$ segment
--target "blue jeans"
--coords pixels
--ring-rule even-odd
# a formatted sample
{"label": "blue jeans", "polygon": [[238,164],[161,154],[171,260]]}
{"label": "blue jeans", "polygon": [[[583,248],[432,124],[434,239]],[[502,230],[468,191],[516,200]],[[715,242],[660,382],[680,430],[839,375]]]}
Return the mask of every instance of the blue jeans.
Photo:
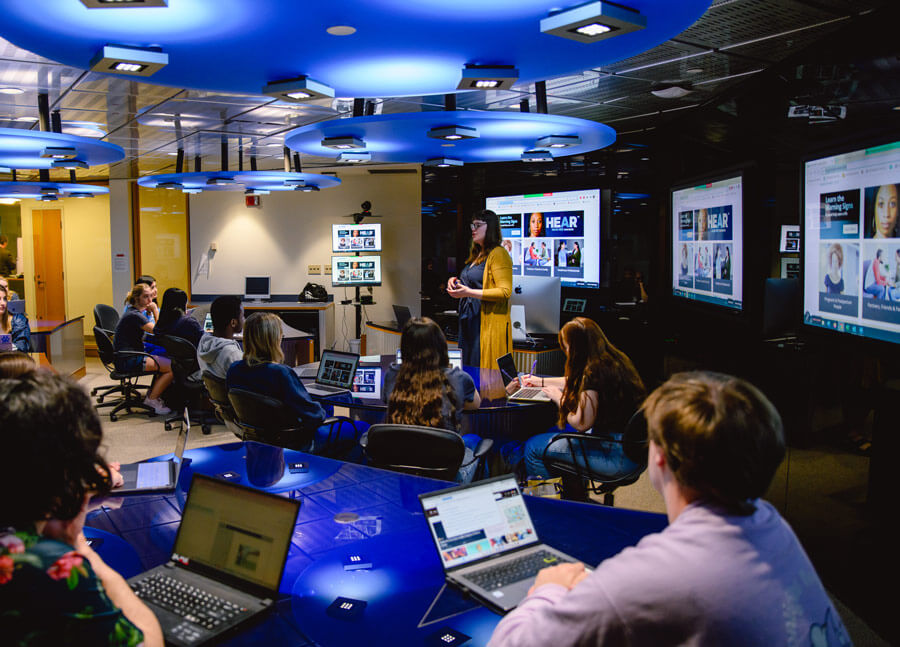
{"label": "blue jeans", "polygon": [[[481,437],[475,434],[467,434],[462,436],[465,446],[465,451],[462,464],[456,476],[456,482],[462,484],[467,484],[472,482],[478,463],[473,461],[474,453],[475,448],[481,440]],[[470,461],[472,463],[467,465]]]}
{"label": "blue jeans", "polygon": [[[531,437],[525,444],[524,458],[527,475],[548,478],[550,475],[543,461],[543,456],[546,448],[548,454],[558,458],[572,462],[572,456],[569,450],[569,443],[564,439],[551,444],[553,437],[561,432],[557,430]],[[619,443],[611,442],[603,445],[592,444],[587,452],[587,457],[590,468],[611,478],[615,478],[633,471],[637,465],[625,456],[623,446]],[[579,465],[585,467],[581,452],[576,444],[576,459]],[[574,433],[574,429],[567,425],[564,433]],[[610,436],[621,438],[620,434]]]}
{"label": "blue jeans", "polygon": [[867,286],[864,289],[865,292],[872,295],[878,299],[885,299],[887,287],[874,283],[872,283]]}

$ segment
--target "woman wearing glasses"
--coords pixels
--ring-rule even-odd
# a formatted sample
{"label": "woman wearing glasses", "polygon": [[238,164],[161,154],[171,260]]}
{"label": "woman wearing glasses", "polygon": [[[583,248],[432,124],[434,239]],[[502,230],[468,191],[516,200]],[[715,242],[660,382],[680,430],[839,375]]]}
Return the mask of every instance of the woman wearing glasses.
{"label": "woman wearing glasses", "polygon": [[512,290],[512,259],[502,244],[502,236],[498,217],[493,211],[485,210],[474,215],[471,225],[472,240],[469,257],[459,277],[451,277],[448,282],[447,294],[459,300],[459,345],[462,350],[464,365],[490,369],[495,368],[495,359],[513,350],[510,319],[510,297]]}

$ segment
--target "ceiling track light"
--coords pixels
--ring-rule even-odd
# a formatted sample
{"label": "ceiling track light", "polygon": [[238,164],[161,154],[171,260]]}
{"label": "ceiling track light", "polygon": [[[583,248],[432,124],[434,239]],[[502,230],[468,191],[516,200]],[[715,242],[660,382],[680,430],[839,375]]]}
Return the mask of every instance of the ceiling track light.
{"label": "ceiling track light", "polygon": [[366,148],[366,144],[364,140],[351,136],[339,136],[335,137],[326,137],[321,140],[321,146],[338,150],[345,150],[362,149]]}
{"label": "ceiling track light", "polygon": [[462,76],[457,89],[464,90],[507,90],[519,79],[519,71],[512,66],[494,66],[466,65],[462,72]]}
{"label": "ceiling track light", "polygon": [[63,160],[74,159],[77,155],[77,150],[72,147],[45,147],[42,151],[40,155],[41,158],[47,158],[55,160]]}
{"label": "ceiling track light", "polygon": [[423,165],[428,167],[445,168],[463,166],[464,162],[462,160],[451,158],[440,157],[436,158],[431,158],[425,161]]}
{"label": "ceiling track light", "polygon": [[269,195],[270,191],[262,189],[255,189],[251,188],[246,190],[245,190],[244,194],[248,196],[261,195]]}
{"label": "ceiling track light", "polygon": [[168,0],[81,0],[82,4],[89,9],[127,8],[160,7],[168,7]]}
{"label": "ceiling track light", "polygon": [[96,54],[90,64],[90,70],[98,72],[124,74],[145,77],[151,76],[168,64],[168,55],[157,49],[136,48],[114,45],[106,45]]}
{"label": "ceiling track light", "polygon": [[207,180],[206,184],[213,186],[225,186],[237,184],[233,178],[223,177],[215,177]]}
{"label": "ceiling track light", "polygon": [[620,5],[598,1],[585,4],[566,10],[554,13],[540,21],[541,32],[585,43],[593,43],[646,28],[646,17],[637,11]]}
{"label": "ceiling track light", "polygon": [[89,168],[88,164],[82,160],[72,159],[54,159],[51,163],[51,167],[55,169],[59,168],[71,170],[81,170]]}
{"label": "ceiling track light", "polygon": [[551,153],[547,150],[530,150],[522,153],[521,158],[522,162],[552,162],[554,159]]}
{"label": "ceiling track light", "polygon": [[262,88],[262,93],[285,101],[298,103],[326,98],[332,98],[336,95],[334,89],[324,84],[304,76],[272,82]]}
{"label": "ceiling track light", "polygon": [[433,128],[427,132],[428,137],[450,141],[454,141],[477,138],[480,136],[476,128],[460,126],[453,126]]}
{"label": "ceiling track light", "polygon": [[582,143],[581,137],[574,135],[551,135],[540,138],[536,142],[536,148],[540,149],[551,148],[566,148],[572,146],[576,146]]}
{"label": "ceiling track light", "polygon": [[168,189],[170,190],[183,189],[183,184],[176,182],[161,182],[156,185],[156,188]]}
{"label": "ceiling track light", "polygon": [[342,163],[363,163],[371,160],[371,153],[367,152],[342,152],[337,158],[337,162]]}

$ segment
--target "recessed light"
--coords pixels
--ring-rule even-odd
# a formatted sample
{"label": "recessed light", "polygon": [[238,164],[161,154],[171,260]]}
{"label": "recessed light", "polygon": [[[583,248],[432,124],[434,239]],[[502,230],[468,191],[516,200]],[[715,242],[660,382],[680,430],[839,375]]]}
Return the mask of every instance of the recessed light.
{"label": "recessed light", "polygon": [[43,201],[57,201],[59,197],[55,194],[44,194],[38,198],[38,200]]}
{"label": "recessed light", "polygon": [[547,150],[530,150],[522,153],[521,158],[522,162],[548,162],[553,161],[553,155]]}
{"label": "recessed light", "polygon": [[15,121],[32,123],[38,121],[38,117],[27,116],[23,116],[21,117],[16,117]]}
{"label": "recessed light", "polygon": [[202,189],[198,188],[183,188],[181,193],[188,194],[197,194],[202,193]]}
{"label": "recessed light", "polygon": [[646,17],[637,11],[620,5],[596,1],[552,14],[540,22],[540,28],[543,33],[554,35],[584,43],[592,43],[646,28]]}
{"label": "recessed light", "polygon": [[356,28],[348,25],[334,25],[326,28],[326,32],[331,35],[338,36],[345,36],[354,34],[357,31]]}
{"label": "recessed light", "polygon": [[288,179],[283,181],[283,185],[286,186],[300,187],[305,185],[305,180],[299,179]]}
{"label": "recessed light", "polygon": [[85,7],[89,9],[127,8],[160,7],[168,7],[168,0],[80,0]]}
{"label": "recessed light", "polygon": [[686,74],[692,75],[696,75],[701,73],[704,71],[703,68],[695,67],[691,67],[693,68],[687,68],[685,71]]}
{"label": "recessed light", "polygon": [[334,137],[326,137],[321,140],[321,146],[339,150],[346,150],[361,149],[366,147],[365,141],[353,136],[338,136]]}
{"label": "recessed light", "polygon": [[550,135],[538,139],[535,146],[540,149],[547,148],[564,148],[581,144],[581,138],[576,135]]}
{"label": "recessed light", "polygon": [[652,90],[650,93],[659,98],[670,99],[678,99],[690,94],[691,90],[690,88],[685,87],[675,84],[677,85],[665,85]]}
{"label": "recessed light", "polygon": [[109,73],[113,72],[145,77],[151,76],[168,64],[168,55],[156,49],[137,48],[113,45],[106,45],[96,54],[90,65],[92,71]]}
{"label": "recessed light", "polygon": [[448,141],[456,141],[460,140],[478,138],[479,134],[476,128],[453,125],[455,126],[439,127],[433,128],[427,133],[430,138],[441,139]]}
{"label": "recessed light", "polygon": [[301,76],[293,79],[282,80],[269,83],[262,90],[263,94],[275,97],[290,102],[300,102],[323,98],[334,98],[334,89],[324,84],[320,83],[305,76]]}
{"label": "recessed light", "polygon": [[88,164],[82,160],[72,159],[54,159],[51,164],[51,168],[60,168],[70,170],[88,169]]}
{"label": "recessed light", "polygon": [[67,197],[75,198],[79,199],[88,198],[93,198],[95,194],[84,192],[72,192],[74,193],[69,193]]}
{"label": "recessed light", "polygon": [[40,154],[41,158],[47,158],[57,160],[61,160],[72,159],[76,157],[77,153],[76,149],[73,147],[45,147]]}
{"label": "recessed light", "polygon": [[304,192],[316,192],[320,191],[320,187],[313,185],[306,185],[302,186],[296,187],[294,190]]}
{"label": "recessed light", "polygon": [[251,196],[256,195],[266,195],[270,194],[270,191],[262,189],[255,189],[251,188],[244,191],[245,195]]}
{"label": "recessed light", "polygon": [[17,95],[24,94],[25,90],[15,87],[0,87],[0,94],[13,95]]}
{"label": "recessed light", "polygon": [[237,184],[233,178],[223,177],[215,177],[207,180],[206,184],[213,186],[225,186]]}
{"label": "recessed light", "polygon": [[47,186],[45,187],[41,187],[40,191],[42,195],[56,195],[59,193],[59,189],[55,186]]}
{"label": "recessed light", "polygon": [[363,163],[371,160],[371,153],[367,152],[343,152],[338,156],[337,161],[341,163]]}
{"label": "recessed light", "polygon": [[499,65],[494,66],[466,65],[457,89],[468,90],[475,89],[479,90],[508,89],[518,80],[519,72],[512,66],[507,65],[503,66]]}
{"label": "recessed light", "polygon": [[168,152],[167,155],[172,156],[177,156],[178,154],[178,152]]}
{"label": "recessed light", "polygon": [[443,168],[458,166],[463,166],[463,161],[458,159],[441,157],[436,158],[430,158],[424,162],[424,166]]}
{"label": "recessed light", "polygon": [[176,182],[159,182],[155,188],[159,188],[166,189],[170,190],[183,189],[183,184]]}

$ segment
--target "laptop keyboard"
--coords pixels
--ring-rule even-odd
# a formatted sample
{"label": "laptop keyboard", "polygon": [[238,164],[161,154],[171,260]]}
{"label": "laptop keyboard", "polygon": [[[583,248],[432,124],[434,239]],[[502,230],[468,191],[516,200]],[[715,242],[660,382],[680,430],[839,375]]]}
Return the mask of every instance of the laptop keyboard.
{"label": "laptop keyboard", "polygon": [[514,397],[521,398],[534,398],[542,393],[542,388],[522,388],[516,393]]}
{"label": "laptop keyboard", "polygon": [[140,598],[165,609],[191,622],[211,630],[248,612],[248,609],[235,604],[222,598],[215,596],[175,578],[159,572],[132,584],[136,594]]}
{"label": "laptop keyboard", "polygon": [[544,550],[539,550],[519,558],[508,561],[498,565],[485,568],[465,575],[464,577],[486,590],[491,591],[498,589],[510,584],[534,577],[542,569],[560,563],[569,562],[554,553]]}
{"label": "laptop keyboard", "polygon": [[331,393],[338,393],[346,391],[348,389],[338,387],[334,387],[326,385],[316,384],[313,388],[315,391]]}
{"label": "laptop keyboard", "polygon": [[140,489],[154,487],[161,487],[170,483],[170,463],[166,461],[164,462],[149,462],[139,464],[136,480],[136,488]]}

